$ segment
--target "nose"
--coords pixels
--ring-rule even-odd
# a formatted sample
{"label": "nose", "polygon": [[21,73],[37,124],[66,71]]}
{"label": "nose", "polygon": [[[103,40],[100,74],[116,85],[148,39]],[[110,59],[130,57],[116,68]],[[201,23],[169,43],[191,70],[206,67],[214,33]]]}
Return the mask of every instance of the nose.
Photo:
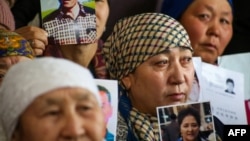
{"label": "nose", "polygon": [[190,126],[188,126],[187,129],[187,131],[192,131],[194,129]]}
{"label": "nose", "polygon": [[84,119],[80,118],[82,117],[76,113],[72,112],[65,115],[65,117],[63,121],[63,125],[62,132],[61,132],[64,139],[65,140],[76,140],[83,136],[85,134],[84,123]]}
{"label": "nose", "polygon": [[170,78],[169,80],[171,84],[175,85],[179,85],[185,82],[185,80],[183,68],[179,62],[178,62],[174,64],[173,64],[172,68],[170,72]]}
{"label": "nose", "polygon": [[209,24],[209,26],[207,32],[208,35],[218,37],[220,34],[220,24],[219,20],[213,19],[215,20],[212,20]]}

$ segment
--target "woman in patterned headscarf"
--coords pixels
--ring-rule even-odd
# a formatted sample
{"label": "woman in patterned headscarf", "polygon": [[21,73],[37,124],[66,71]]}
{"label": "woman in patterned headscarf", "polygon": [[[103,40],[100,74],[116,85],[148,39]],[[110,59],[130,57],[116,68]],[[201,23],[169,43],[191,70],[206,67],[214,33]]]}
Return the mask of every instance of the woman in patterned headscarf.
{"label": "woman in patterned headscarf", "polygon": [[28,41],[18,34],[14,32],[3,29],[0,29],[0,85],[3,78],[8,69],[13,65],[19,62],[24,61],[30,60],[34,58],[34,56],[35,56],[32,48],[28,42]]}
{"label": "woman in patterned headscarf", "polygon": [[132,141],[150,141],[159,140],[159,132],[156,111],[156,107],[166,105],[176,104],[186,102],[188,96],[190,91],[194,76],[194,68],[192,60],[192,50],[189,38],[184,28],[174,19],[166,15],[158,13],[144,13],[122,19],[115,25],[113,33],[108,38],[104,45],[103,52],[107,68],[112,79],[118,79],[120,88],[118,129],[117,130],[117,140],[121,141],[125,140]]}

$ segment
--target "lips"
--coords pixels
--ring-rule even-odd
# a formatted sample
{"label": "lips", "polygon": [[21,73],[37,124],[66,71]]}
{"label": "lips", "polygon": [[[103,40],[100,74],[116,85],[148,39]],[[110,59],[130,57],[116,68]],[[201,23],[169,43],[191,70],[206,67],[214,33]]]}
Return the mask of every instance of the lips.
{"label": "lips", "polygon": [[200,43],[201,47],[205,48],[209,50],[218,50],[218,46],[214,43],[212,41],[208,41],[210,42],[206,42],[201,44]]}
{"label": "lips", "polygon": [[174,101],[181,101],[185,98],[185,94],[183,93],[174,93],[167,96],[172,99]]}

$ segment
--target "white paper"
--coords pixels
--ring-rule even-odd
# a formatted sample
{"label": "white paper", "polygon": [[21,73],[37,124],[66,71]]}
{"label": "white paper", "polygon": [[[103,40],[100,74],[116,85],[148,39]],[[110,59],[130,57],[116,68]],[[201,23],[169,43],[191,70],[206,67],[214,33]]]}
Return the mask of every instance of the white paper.
{"label": "white paper", "polygon": [[238,53],[240,54],[225,55],[219,58],[218,61],[219,66],[223,67],[224,68],[239,72],[244,74],[244,87],[245,99],[250,99],[250,53]]}
{"label": "white paper", "polygon": [[[205,84],[202,90],[202,96],[203,100],[207,101],[211,101],[212,110],[213,114],[219,118],[224,124],[247,124],[245,109],[244,100],[244,77],[242,73],[237,72],[220,67],[213,65],[202,62],[202,74],[203,80]],[[235,81],[234,82],[235,86],[234,85],[234,90],[235,94],[233,94],[225,92],[226,86],[227,88],[226,81],[229,77],[230,78]]]}
{"label": "white paper", "polygon": [[204,84],[202,84],[203,80],[202,79],[202,73],[201,75],[202,67],[202,62],[200,57],[193,57],[193,62],[195,70],[196,75],[195,79],[197,80],[194,80],[191,92],[190,93],[188,100],[188,102],[196,102],[201,101],[202,97],[201,92],[201,90]]}

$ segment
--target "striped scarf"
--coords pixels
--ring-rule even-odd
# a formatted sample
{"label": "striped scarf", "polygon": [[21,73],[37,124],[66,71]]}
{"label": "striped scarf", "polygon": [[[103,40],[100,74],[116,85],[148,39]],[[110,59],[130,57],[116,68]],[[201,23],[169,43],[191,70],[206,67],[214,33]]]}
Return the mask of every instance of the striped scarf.
{"label": "striped scarf", "polygon": [[152,116],[147,114],[140,113],[137,109],[133,108],[132,109],[130,113],[130,118],[133,128],[134,126],[134,131],[138,137],[140,141],[159,141],[160,137],[159,138],[159,133],[158,122],[157,117]]}

